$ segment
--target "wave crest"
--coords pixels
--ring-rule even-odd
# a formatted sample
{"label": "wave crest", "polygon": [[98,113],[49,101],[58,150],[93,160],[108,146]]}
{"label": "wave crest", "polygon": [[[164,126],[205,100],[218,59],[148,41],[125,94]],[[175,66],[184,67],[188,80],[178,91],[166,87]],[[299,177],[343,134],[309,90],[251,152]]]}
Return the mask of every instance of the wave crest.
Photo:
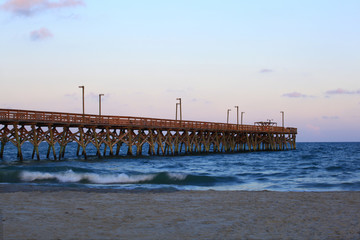
{"label": "wave crest", "polygon": [[43,172],[37,172],[23,171],[20,176],[22,181],[31,181],[52,180],[56,180],[63,183],[72,183],[86,181],[86,182],[102,184],[123,183],[136,183],[148,181],[154,178],[155,175],[138,175],[130,176],[124,173],[118,174],[107,174],[85,173],[76,173],[71,170],[67,170],[69,171],[55,173]]}
{"label": "wave crest", "polygon": [[20,174],[20,180],[24,182],[47,181],[54,181],[64,183],[79,183],[102,184],[158,184],[181,185],[193,185],[210,186],[221,180],[215,177],[207,176],[191,175],[179,173],[173,173],[163,172],[151,174],[146,174],[130,175],[123,173],[115,174],[93,173],[83,173],[75,172],[72,170],[66,170],[68,171],[56,172],[49,172],[27,171],[22,171]]}

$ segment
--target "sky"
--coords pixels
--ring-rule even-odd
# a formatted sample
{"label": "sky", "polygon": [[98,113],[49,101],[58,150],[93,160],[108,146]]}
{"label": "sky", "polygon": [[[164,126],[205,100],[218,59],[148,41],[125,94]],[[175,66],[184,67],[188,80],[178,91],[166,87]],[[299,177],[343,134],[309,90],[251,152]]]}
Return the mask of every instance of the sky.
{"label": "sky", "polygon": [[132,1],[112,0],[0,0],[0,108],[82,113],[81,86],[85,86],[85,112],[91,114],[98,114],[99,94],[105,94],[102,98],[102,114],[175,119],[176,98],[182,97],[183,120],[226,122],[227,109],[231,109],[229,122],[236,123],[236,105],[244,115],[244,125],[270,119],[281,125],[281,110],[285,113],[285,126],[298,128],[297,141],[360,141],[360,0],[255,0],[251,1],[239,0],[136,0]]}

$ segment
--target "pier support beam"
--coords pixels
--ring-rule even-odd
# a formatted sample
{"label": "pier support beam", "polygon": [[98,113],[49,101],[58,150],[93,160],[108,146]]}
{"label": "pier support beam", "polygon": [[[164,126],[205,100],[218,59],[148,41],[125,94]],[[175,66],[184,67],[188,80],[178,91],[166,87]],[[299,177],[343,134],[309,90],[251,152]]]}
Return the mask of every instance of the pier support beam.
{"label": "pier support beam", "polygon": [[38,162],[40,160],[40,156],[38,146],[39,148],[38,130],[35,125],[32,125],[31,127],[32,135],[32,139],[29,141],[33,143],[33,148],[32,159],[33,159],[36,152]]}
{"label": "pier support beam", "polygon": [[17,151],[17,155],[20,159],[20,161],[23,161],[23,157],[21,149],[22,144],[21,141],[19,134],[19,129],[17,124],[14,124],[14,130],[13,128],[16,143]]}

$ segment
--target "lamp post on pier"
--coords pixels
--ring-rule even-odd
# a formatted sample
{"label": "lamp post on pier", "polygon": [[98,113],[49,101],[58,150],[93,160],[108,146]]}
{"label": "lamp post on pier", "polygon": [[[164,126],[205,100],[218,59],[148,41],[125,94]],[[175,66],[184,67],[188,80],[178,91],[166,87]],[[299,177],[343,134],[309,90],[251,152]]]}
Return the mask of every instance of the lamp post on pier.
{"label": "lamp post on pier", "polygon": [[79,88],[82,88],[82,105],[83,115],[85,115],[85,111],[84,98],[84,90],[85,86],[79,86]]}
{"label": "lamp post on pier", "polygon": [[243,114],[246,112],[241,112],[241,125],[243,125]]}
{"label": "lamp post on pier", "polygon": [[239,125],[239,106],[233,106],[236,108],[237,112],[237,129]]}
{"label": "lamp post on pier", "polygon": [[229,124],[229,114],[231,110],[232,109],[227,109],[227,124]]}
{"label": "lamp post on pier", "polygon": [[105,95],[103,94],[99,94],[99,116],[101,116],[101,97]]}
{"label": "lamp post on pier", "polygon": [[[178,102],[176,106],[180,105],[178,106],[180,106],[180,121],[182,121],[182,105],[181,98],[177,98],[175,99],[179,101],[179,103]],[[176,121],[177,119],[177,107],[176,109]]]}
{"label": "lamp post on pier", "polygon": [[176,114],[175,119],[177,122],[178,118],[178,109],[179,103],[176,103]]}
{"label": "lamp post on pier", "polygon": [[284,111],[280,111],[280,112],[282,115],[282,126],[284,129]]}

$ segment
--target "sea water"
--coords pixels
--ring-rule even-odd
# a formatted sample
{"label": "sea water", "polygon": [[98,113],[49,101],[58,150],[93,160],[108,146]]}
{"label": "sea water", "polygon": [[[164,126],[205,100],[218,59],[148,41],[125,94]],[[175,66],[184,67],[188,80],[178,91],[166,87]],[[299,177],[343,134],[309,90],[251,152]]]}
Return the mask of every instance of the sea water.
{"label": "sea water", "polygon": [[111,189],[146,189],[205,190],[236,190],[259,191],[263,190],[278,191],[360,191],[360,143],[297,143],[297,150],[248,152],[236,153],[217,153],[171,156],[150,156],[128,157],[123,148],[120,156],[100,158],[96,157],[95,149],[87,149],[88,157],[86,161],[83,156],[76,156],[77,144],[69,144],[66,151],[65,158],[60,161],[46,160],[47,143],[40,144],[41,161],[30,160],[33,149],[31,143],[25,143],[22,150],[25,160],[21,163],[16,156],[16,148],[10,144],[6,145],[4,156],[0,161],[0,184],[27,185],[46,186],[55,188],[62,187]]}

